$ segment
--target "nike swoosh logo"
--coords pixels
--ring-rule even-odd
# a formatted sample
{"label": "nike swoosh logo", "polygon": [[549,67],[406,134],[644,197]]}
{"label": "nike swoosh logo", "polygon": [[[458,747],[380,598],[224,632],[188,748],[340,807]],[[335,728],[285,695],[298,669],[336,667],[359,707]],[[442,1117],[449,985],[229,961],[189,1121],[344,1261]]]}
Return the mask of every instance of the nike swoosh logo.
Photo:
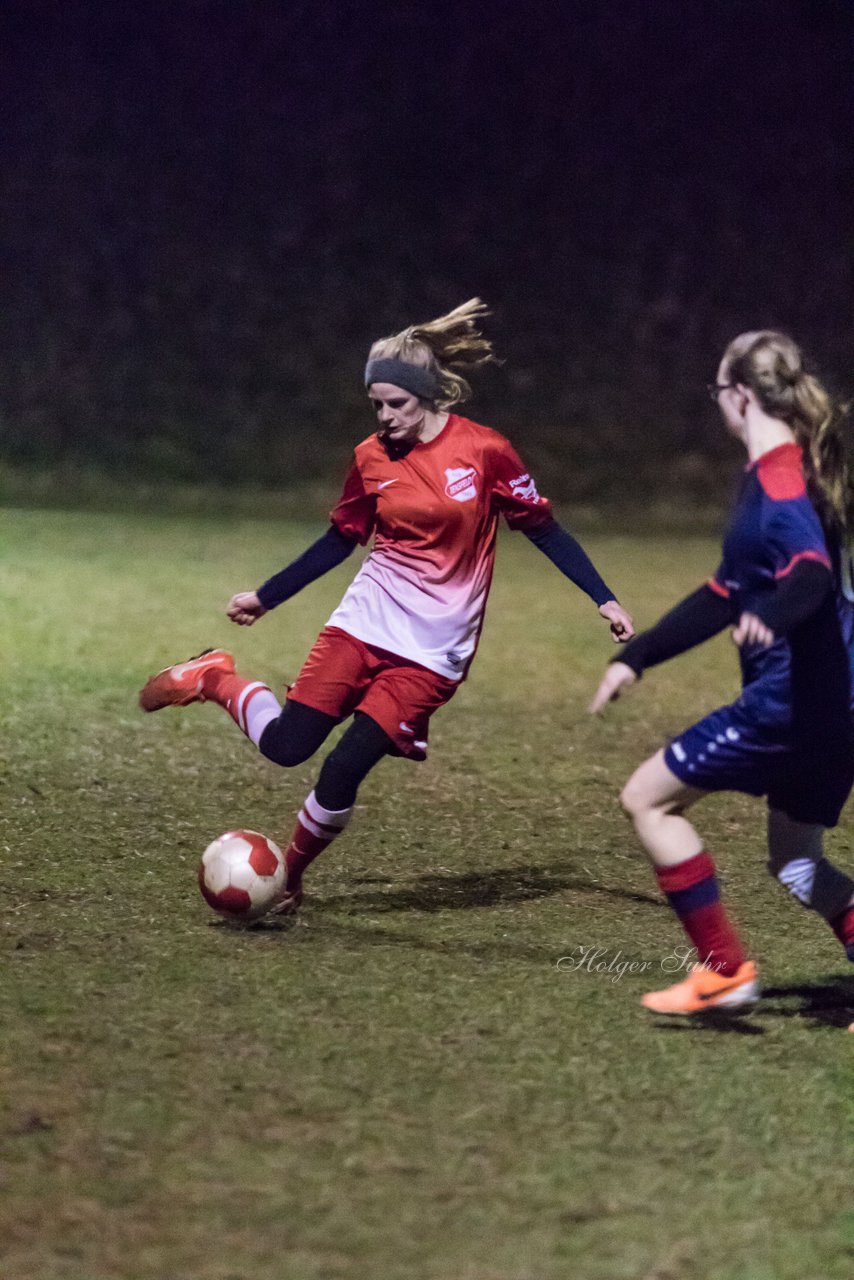
{"label": "nike swoosh logo", "polygon": [[397,478],[393,478],[393,479],[378,483],[378,490],[384,489],[384,488],[397,482]]}
{"label": "nike swoosh logo", "polygon": [[697,997],[700,1001],[705,1002],[727,993],[735,988],[735,986],[729,986],[715,992],[701,993],[697,993]]}

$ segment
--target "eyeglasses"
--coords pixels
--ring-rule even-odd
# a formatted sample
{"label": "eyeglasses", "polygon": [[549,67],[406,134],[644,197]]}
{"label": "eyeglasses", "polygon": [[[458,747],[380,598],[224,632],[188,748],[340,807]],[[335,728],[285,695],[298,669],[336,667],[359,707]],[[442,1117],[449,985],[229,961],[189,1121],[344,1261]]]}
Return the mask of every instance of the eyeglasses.
{"label": "eyeglasses", "polygon": [[706,384],[706,388],[709,398],[713,403],[717,404],[720,393],[728,389],[732,389],[735,384],[727,383],[722,384],[714,382]]}

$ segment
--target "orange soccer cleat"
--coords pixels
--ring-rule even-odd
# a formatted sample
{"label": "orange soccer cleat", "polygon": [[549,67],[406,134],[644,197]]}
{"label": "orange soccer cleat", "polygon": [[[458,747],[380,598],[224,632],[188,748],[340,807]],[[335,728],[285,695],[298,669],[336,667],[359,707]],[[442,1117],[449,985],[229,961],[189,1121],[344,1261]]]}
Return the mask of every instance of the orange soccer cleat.
{"label": "orange soccer cleat", "polygon": [[735,975],[725,976],[704,965],[696,965],[682,982],[660,991],[648,993],[641,998],[641,1003],[653,1012],[671,1015],[700,1014],[717,1010],[729,1012],[743,1011],[755,1003],[759,995],[758,971],[754,962],[748,960],[742,963]]}
{"label": "orange soccer cleat", "polygon": [[139,695],[139,705],[145,712],[151,712],[169,705],[183,706],[196,701],[205,701],[203,682],[206,674],[213,670],[226,674],[234,674],[234,660],[232,654],[220,649],[210,649],[185,662],[165,668],[147,681]]}

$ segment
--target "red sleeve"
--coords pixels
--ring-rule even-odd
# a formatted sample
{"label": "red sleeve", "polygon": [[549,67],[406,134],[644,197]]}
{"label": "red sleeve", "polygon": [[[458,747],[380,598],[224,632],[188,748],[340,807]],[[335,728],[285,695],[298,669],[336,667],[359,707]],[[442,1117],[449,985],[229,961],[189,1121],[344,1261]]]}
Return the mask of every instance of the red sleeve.
{"label": "red sleeve", "polygon": [[364,545],[369,541],[374,529],[376,517],[376,494],[366,492],[356,458],[354,456],[347,473],[340,498],[330,514],[331,522],[341,534]]}
{"label": "red sleeve", "polygon": [[534,481],[516,452],[508,441],[501,439],[492,457],[492,495],[495,506],[504,515],[509,527],[515,530],[528,530],[549,522],[554,518],[550,502],[539,494]]}

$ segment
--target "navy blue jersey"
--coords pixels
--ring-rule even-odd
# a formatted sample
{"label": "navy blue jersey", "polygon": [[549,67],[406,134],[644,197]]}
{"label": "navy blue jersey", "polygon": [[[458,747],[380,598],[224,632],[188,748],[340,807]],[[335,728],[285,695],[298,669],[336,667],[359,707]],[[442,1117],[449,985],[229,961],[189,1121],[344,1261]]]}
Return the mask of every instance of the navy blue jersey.
{"label": "navy blue jersey", "polygon": [[851,694],[851,707],[854,712],[854,563],[850,547],[837,545],[830,547],[834,572],[835,590],[835,602],[842,638],[848,657],[848,664]]}
{"label": "navy blue jersey", "polygon": [[854,606],[842,593],[838,548],[830,550],[819,518],[808,496],[800,448],[792,442],[771,450],[747,468],[738,501],[724,539],[722,563],[708,585],[731,602],[734,620],[788,575],[804,559],[826,565],[838,586],[834,597],[829,595],[819,610],[770,647],[743,646],[740,651],[744,703],[762,723],[772,726],[791,723],[793,713],[803,722],[850,708],[854,651]]}

